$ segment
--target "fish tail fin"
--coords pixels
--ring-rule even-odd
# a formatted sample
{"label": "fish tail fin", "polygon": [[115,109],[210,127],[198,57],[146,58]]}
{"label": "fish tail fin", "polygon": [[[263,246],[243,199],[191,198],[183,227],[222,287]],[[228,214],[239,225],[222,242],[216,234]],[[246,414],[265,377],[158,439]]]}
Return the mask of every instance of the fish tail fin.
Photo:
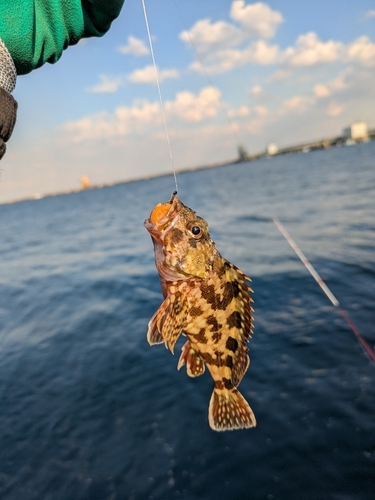
{"label": "fish tail fin", "polygon": [[246,400],[236,388],[230,389],[217,389],[215,388],[211,397],[209,408],[209,425],[214,431],[219,431],[256,427],[256,420],[253,412]]}
{"label": "fish tail fin", "polygon": [[187,341],[182,348],[182,351],[179,360],[177,368],[179,371],[182,366],[186,365],[187,375],[191,377],[195,377],[199,376],[203,374],[205,370],[205,366],[203,361],[196,351],[191,345],[189,341]]}

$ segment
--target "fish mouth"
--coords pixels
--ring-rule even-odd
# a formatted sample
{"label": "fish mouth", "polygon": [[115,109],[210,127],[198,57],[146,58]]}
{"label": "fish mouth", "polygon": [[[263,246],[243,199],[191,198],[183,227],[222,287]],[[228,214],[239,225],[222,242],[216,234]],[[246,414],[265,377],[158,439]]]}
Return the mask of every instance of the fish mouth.
{"label": "fish mouth", "polygon": [[175,191],[172,195],[170,200],[164,203],[158,203],[152,211],[149,218],[144,221],[144,225],[153,238],[162,243],[165,234],[175,224],[181,203]]}

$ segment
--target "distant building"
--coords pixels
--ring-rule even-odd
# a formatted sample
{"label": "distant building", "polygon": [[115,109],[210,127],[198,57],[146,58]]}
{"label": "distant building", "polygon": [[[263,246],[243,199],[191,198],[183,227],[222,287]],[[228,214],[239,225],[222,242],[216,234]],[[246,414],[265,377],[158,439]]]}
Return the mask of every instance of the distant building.
{"label": "distant building", "polygon": [[246,149],[241,145],[239,145],[237,149],[238,151],[238,160],[241,161],[246,161],[249,159],[249,155]]}
{"label": "distant building", "polygon": [[279,150],[278,146],[274,143],[272,143],[268,145],[266,150],[268,155],[273,155],[277,154]]}
{"label": "distant building", "polygon": [[88,177],[86,176],[82,176],[80,182],[80,190],[84,190],[90,188],[90,182]]}
{"label": "distant building", "polygon": [[363,140],[368,139],[368,131],[367,124],[364,122],[356,122],[351,125],[351,126],[344,129],[343,132],[343,136],[349,139],[356,140]]}

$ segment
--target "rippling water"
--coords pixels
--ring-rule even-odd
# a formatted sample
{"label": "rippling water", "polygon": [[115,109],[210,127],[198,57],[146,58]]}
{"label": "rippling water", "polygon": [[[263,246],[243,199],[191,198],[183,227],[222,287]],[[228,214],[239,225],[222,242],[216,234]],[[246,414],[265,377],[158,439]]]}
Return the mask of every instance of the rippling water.
{"label": "rippling water", "polygon": [[178,356],[173,356],[162,346],[149,347],[146,340],[147,323],[162,301],[151,241],[142,223],[156,203],[169,199],[174,181],[167,177],[51,198],[0,206],[1,233],[0,254],[0,498],[6,500],[202,499],[363,500],[375,498],[375,366],[367,360],[352,332],[300,262],[270,219],[278,215],[368,342],[375,345],[375,142],[361,145],[283,157],[179,175],[179,197],[209,222],[212,236],[222,254],[253,277],[256,330],[250,344],[251,365],[240,386],[256,415],[259,425],[253,430],[217,433],[210,430],[206,417],[213,384],[207,373],[195,380],[176,370]]}

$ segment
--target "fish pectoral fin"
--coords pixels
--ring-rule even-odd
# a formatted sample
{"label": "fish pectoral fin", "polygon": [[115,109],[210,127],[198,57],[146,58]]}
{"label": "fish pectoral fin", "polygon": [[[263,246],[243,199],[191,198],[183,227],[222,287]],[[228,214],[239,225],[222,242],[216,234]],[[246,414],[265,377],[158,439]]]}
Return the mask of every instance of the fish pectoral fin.
{"label": "fish pectoral fin", "polygon": [[162,332],[163,323],[164,323],[167,312],[168,306],[169,305],[167,300],[165,300],[153,316],[149,322],[148,326],[147,339],[150,345],[160,344],[164,342],[164,339],[161,332]]}
{"label": "fish pectoral fin", "polygon": [[178,338],[181,334],[186,321],[186,306],[187,308],[186,294],[176,286],[175,288],[170,288],[170,293],[166,300],[169,300],[168,311],[161,331],[166,347],[168,347],[172,354],[174,354],[174,347]]}
{"label": "fish pectoral fin", "polygon": [[216,431],[221,431],[247,428],[256,427],[256,420],[253,412],[246,400],[236,388],[230,389],[219,390],[215,388],[211,397],[209,408],[209,424],[212,429]]}
{"label": "fish pectoral fin", "polygon": [[199,376],[203,374],[205,370],[205,366],[203,361],[197,352],[191,345],[189,339],[182,348],[182,352],[180,356],[177,368],[179,371],[182,366],[186,365],[186,369],[188,377],[195,377]]}
{"label": "fish pectoral fin", "polygon": [[155,315],[150,321],[148,326],[147,339],[150,345],[160,344],[164,342],[164,340],[157,326],[156,321],[154,321]]}
{"label": "fish pectoral fin", "polygon": [[186,300],[181,292],[176,289],[173,294],[169,294],[151,320],[149,326],[147,337],[148,340],[151,345],[164,342],[166,346],[173,354],[175,344],[179,336],[182,332],[186,318]]}
{"label": "fish pectoral fin", "polygon": [[173,354],[174,352],[174,347],[176,343],[178,338],[182,332],[186,319],[186,314],[185,309],[183,305],[182,296],[181,298],[181,302],[176,300],[170,303],[169,307],[168,314],[165,319],[162,329],[162,334],[166,347],[168,347]]}

